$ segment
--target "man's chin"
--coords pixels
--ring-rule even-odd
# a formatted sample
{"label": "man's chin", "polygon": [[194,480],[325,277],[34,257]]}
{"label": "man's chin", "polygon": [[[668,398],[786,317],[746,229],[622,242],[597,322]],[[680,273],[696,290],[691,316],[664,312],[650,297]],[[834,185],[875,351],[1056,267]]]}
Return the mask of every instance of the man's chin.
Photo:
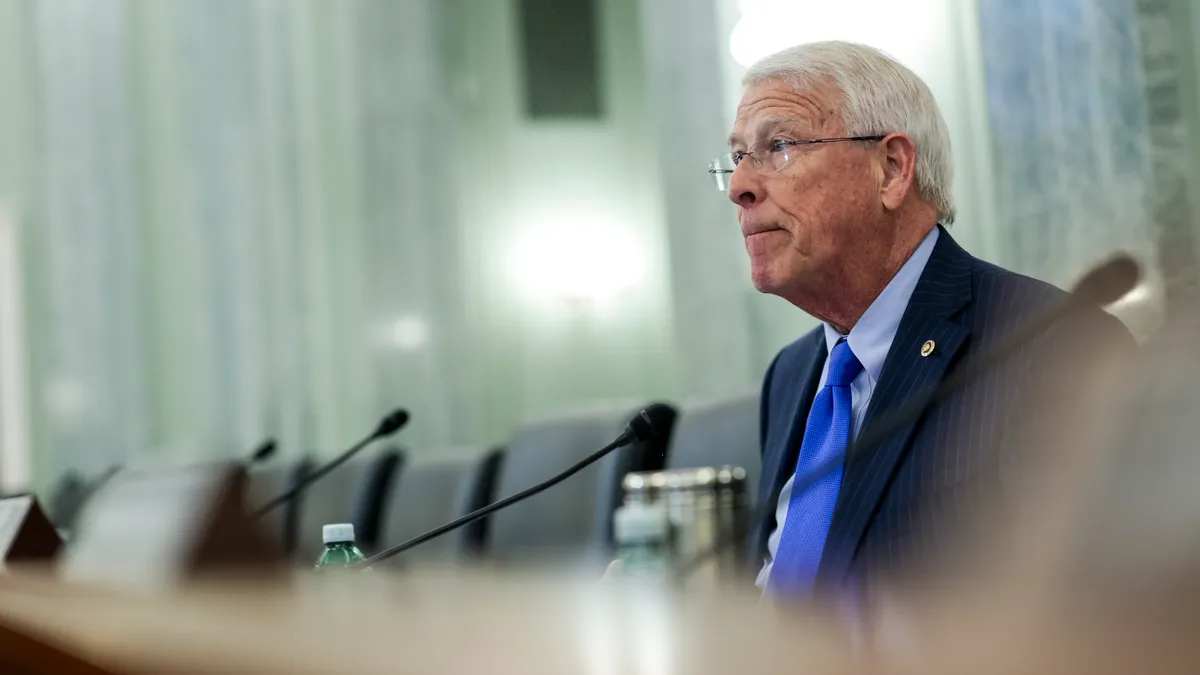
{"label": "man's chin", "polygon": [[751,281],[754,287],[758,292],[766,294],[778,294],[780,287],[779,280],[768,270],[759,270],[751,268]]}

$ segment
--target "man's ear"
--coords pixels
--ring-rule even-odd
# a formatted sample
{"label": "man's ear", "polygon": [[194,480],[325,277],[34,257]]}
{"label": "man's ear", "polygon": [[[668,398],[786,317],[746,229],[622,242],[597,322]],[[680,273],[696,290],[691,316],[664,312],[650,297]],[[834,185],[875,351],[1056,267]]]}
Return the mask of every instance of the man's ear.
{"label": "man's ear", "polygon": [[909,136],[899,133],[894,133],[885,137],[880,143],[880,158],[882,163],[883,177],[880,187],[882,203],[887,210],[892,211],[898,209],[904,202],[912,188],[915,180],[915,170],[917,158],[917,147]]}

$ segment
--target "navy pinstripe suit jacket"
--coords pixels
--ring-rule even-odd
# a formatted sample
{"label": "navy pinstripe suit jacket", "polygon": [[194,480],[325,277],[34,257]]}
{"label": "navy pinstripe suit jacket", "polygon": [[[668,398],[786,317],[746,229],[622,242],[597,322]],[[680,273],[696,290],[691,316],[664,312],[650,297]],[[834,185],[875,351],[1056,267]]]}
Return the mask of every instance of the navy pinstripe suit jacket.
{"label": "navy pinstripe suit jacket", "polygon": [[[993,483],[1028,414],[1026,393],[1052,385],[1070,387],[1069,362],[1086,369],[1086,343],[1133,345],[1131,335],[1116,319],[1096,308],[1077,313],[1055,325],[960,392],[938,402],[875,446],[858,448],[848,460],[817,578],[818,590],[869,583],[879,572],[897,571],[936,554],[942,517],[955,515]],[[868,408],[864,429],[914,396],[935,388],[956,363],[984,355],[1008,334],[1060,305],[1068,296],[1058,288],[976,259],[963,249],[943,230],[902,318]],[[758,498],[759,512],[769,514],[754,528],[752,548],[760,562],[766,554],[766,539],[775,526],[774,507],[783,486],[794,471],[809,412],[827,353],[823,329],[819,327],[779,352],[765,375],[761,401],[762,472]],[[933,353],[923,358],[920,347],[930,339],[937,344]]]}

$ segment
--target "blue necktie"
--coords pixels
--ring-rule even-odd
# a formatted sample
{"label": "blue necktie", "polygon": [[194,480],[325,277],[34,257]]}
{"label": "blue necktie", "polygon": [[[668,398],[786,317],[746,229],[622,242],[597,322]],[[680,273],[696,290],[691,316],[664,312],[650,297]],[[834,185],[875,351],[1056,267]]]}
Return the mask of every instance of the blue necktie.
{"label": "blue necktie", "polygon": [[[843,476],[843,461],[852,430],[852,402],[851,383],[863,368],[844,339],[836,344],[829,356],[829,365],[825,385],[814,399],[807,422],[797,464],[787,515],[773,564],[769,582],[769,590],[790,595],[811,593],[832,519]],[[809,475],[810,471],[827,465],[837,461],[837,469],[819,477]]]}

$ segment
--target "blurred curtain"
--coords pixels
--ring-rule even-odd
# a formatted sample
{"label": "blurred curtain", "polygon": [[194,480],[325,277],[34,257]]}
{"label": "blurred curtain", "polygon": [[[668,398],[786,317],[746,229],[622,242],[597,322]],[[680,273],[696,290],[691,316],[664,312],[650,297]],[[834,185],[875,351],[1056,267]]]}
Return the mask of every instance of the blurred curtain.
{"label": "blurred curtain", "polygon": [[434,0],[3,0],[0,8],[0,204],[17,215],[24,247],[35,467],[42,484],[68,464],[94,473],[123,458],[148,454],[177,459],[242,453],[270,434],[289,452],[333,452],[366,433],[385,410],[403,403],[415,413],[406,441],[462,442],[475,435],[469,415],[449,416],[461,407],[461,337],[453,208],[447,208],[442,143],[453,124],[443,91]]}

